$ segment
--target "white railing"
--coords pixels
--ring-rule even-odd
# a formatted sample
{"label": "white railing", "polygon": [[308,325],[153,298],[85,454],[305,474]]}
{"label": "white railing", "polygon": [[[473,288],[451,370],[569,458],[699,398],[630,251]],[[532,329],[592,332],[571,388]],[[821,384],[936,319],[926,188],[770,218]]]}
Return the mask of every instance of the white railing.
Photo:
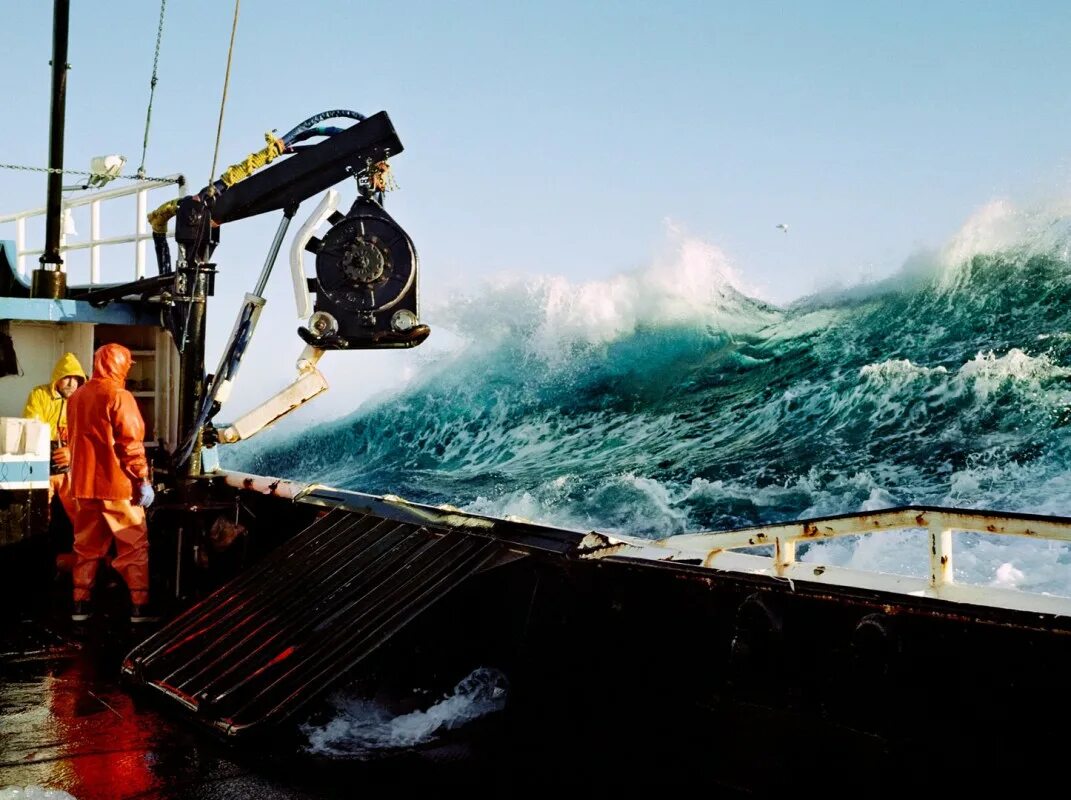
{"label": "white railing", "polygon": [[[688,561],[715,570],[766,576],[777,579],[890,592],[905,595],[1067,616],[1071,616],[1071,597],[989,585],[957,584],[953,572],[953,534],[970,533],[1066,544],[1071,542],[1071,518],[979,510],[916,506],[724,531],[678,534],[658,540],[646,540],[620,535],[602,535],[606,543],[583,556],[588,558],[629,557],[662,561]],[[916,532],[919,536],[919,553],[924,547],[930,573],[924,578],[832,565],[815,561],[799,562],[796,557],[798,544],[852,536],[884,534],[895,531]],[[754,548],[768,548],[768,555],[756,554]]]}
{"label": "white railing", "polygon": [[[90,233],[87,241],[67,245],[65,236],[61,236],[60,253],[88,249],[90,258],[89,269],[90,285],[101,284],[100,263],[101,248],[108,245],[136,244],[135,267],[135,280],[146,276],[146,243],[153,237],[147,221],[149,191],[174,184],[178,185],[178,197],[184,196],[186,184],[183,176],[176,175],[158,180],[144,180],[133,185],[62,200],[61,208],[64,215],[68,209],[89,205],[90,214]],[[136,194],[135,233],[126,235],[101,237],[101,204],[105,201],[125,197]],[[25,257],[43,254],[44,248],[28,249],[26,239],[26,221],[34,217],[46,215],[46,207],[0,216],[0,224],[13,222],[15,226],[15,241],[18,274],[25,280],[30,280]]]}

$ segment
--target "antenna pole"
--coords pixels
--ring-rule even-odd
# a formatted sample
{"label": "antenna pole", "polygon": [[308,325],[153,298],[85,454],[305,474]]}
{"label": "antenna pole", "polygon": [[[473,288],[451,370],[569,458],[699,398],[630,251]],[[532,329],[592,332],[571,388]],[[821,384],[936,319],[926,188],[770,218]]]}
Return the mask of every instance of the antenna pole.
{"label": "antenna pole", "polygon": [[69,66],[67,62],[70,0],[54,0],[54,10],[52,66],[52,90],[50,120],[49,167],[47,190],[46,225],[46,239],[44,251],[40,259],[41,267],[33,271],[31,293],[32,297],[61,298],[66,297],[66,275],[63,268],[63,260],[59,252],[62,218],[62,178],[64,139],[66,79]]}

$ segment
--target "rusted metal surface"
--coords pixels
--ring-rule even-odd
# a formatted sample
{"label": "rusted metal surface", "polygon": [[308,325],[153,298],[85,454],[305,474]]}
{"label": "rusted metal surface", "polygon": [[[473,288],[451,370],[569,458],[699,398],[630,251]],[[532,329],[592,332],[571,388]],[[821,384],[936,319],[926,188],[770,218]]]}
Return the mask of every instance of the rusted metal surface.
{"label": "rusted metal surface", "polygon": [[598,548],[621,542],[600,534],[552,527],[517,519],[503,519],[467,513],[449,506],[433,506],[411,502],[394,495],[377,496],[323,486],[231,471],[222,471],[218,474],[228,486],[329,508],[340,508],[405,523],[471,531],[517,547],[526,552],[538,551],[565,554],[579,554],[590,548]]}
{"label": "rusted metal surface", "polygon": [[874,512],[839,515],[817,519],[715,532],[704,532],[678,535],[659,540],[659,545],[684,550],[697,550],[708,544],[707,550],[773,545],[776,539],[796,541],[910,528],[927,528],[935,524],[943,529],[1066,541],[1071,541],[1071,518],[1004,512],[917,506],[909,506]]}
{"label": "rusted metal surface", "polygon": [[[1071,616],[1071,598],[998,587],[954,583],[954,534],[965,532],[1059,542],[1071,542],[1071,519],[1065,517],[919,506],[723,531],[681,534],[654,541],[618,536],[608,539],[619,547],[596,548],[584,556],[595,559],[625,557],[646,560],[696,563],[720,573],[742,573],[786,580],[790,586],[796,581],[808,581],[845,589],[862,588],[901,595],[922,596],[945,602],[985,606],[1050,615]],[[920,547],[926,543],[929,577],[921,578],[813,563],[798,563],[795,556],[798,543],[848,536],[873,535],[899,530],[917,530],[921,534]],[[770,548],[769,556],[743,551],[763,547]]]}
{"label": "rusted metal surface", "polygon": [[197,604],[133,650],[124,664],[124,673],[136,683],[153,688],[196,713],[199,718],[232,735],[286,717],[344,677],[347,671],[479,568],[500,558],[506,547],[493,539],[336,509],[324,514],[262,563]]}
{"label": "rusted metal surface", "polygon": [[[418,524],[434,524],[483,532],[529,551],[547,551],[588,560],[621,558],[700,565],[721,574],[736,572],[779,579],[787,582],[806,581],[827,585],[831,590],[861,588],[905,596],[923,596],[944,602],[995,607],[1042,614],[1071,616],[1071,598],[990,586],[958,584],[954,581],[954,534],[967,532],[1062,542],[1071,541],[1071,519],[1053,516],[916,506],[723,531],[682,534],[655,541],[594,531],[581,532],[474,515],[452,508],[423,506],[395,497],[380,497],[235,473],[225,473],[229,485],[311,503],[350,508]],[[929,568],[926,578],[797,561],[797,544],[847,536],[874,535],[901,530],[918,530],[921,548],[926,545]],[[769,547],[770,555],[758,555],[754,548]]]}
{"label": "rusted metal surface", "polygon": [[227,473],[226,482],[233,487],[245,490],[279,497],[287,499],[296,499],[309,489],[310,484],[244,473]]}

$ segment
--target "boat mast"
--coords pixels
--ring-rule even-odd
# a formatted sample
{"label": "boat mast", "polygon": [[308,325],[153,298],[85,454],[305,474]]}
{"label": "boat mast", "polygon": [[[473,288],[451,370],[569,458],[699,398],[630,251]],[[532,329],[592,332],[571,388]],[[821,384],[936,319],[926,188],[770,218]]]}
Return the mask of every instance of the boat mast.
{"label": "boat mast", "polygon": [[69,0],[55,0],[54,5],[52,67],[52,81],[46,217],[46,239],[44,251],[40,258],[41,267],[32,272],[31,297],[59,299],[66,296],[66,275],[63,268],[63,260],[59,252],[62,218],[62,180],[66,90],[69,19]]}
{"label": "boat mast", "polygon": [[208,263],[206,254],[196,252],[187,263],[179,265],[179,286],[185,288],[176,297],[178,308],[185,308],[186,322],[183,332],[185,342],[180,357],[179,396],[179,442],[185,442],[190,435],[194,437],[194,446],[188,459],[177,465],[181,477],[194,478],[202,473],[202,431],[197,429],[197,414],[205,389],[205,350],[207,303],[214,290],[215,265]]}

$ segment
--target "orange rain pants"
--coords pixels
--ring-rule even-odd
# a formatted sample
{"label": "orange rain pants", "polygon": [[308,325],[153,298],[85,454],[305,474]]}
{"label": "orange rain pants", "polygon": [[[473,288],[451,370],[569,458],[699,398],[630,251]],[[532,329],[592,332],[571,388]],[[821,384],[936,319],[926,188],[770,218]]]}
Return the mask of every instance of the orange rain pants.
{"label": "orange rain pants", "polygon": [[144,605],[149,601],[148,532],[144,508],[133,505],[130,500],[78,499],[74,526],[74,541],[75,563],[72,573],[74,587],[73,598],[76,602],[90,600],[100,560],[106,556],[114,539],[116,554],[110,565],[122,576],[128,587],[133,605]]}
{"label": "orange rain pants", "polygon": [[70,473],[50,475],[49,500],[50,509],[53,496],[58,495],[62,505],[73,527],[77,516],[77,502],[73,496]]}

